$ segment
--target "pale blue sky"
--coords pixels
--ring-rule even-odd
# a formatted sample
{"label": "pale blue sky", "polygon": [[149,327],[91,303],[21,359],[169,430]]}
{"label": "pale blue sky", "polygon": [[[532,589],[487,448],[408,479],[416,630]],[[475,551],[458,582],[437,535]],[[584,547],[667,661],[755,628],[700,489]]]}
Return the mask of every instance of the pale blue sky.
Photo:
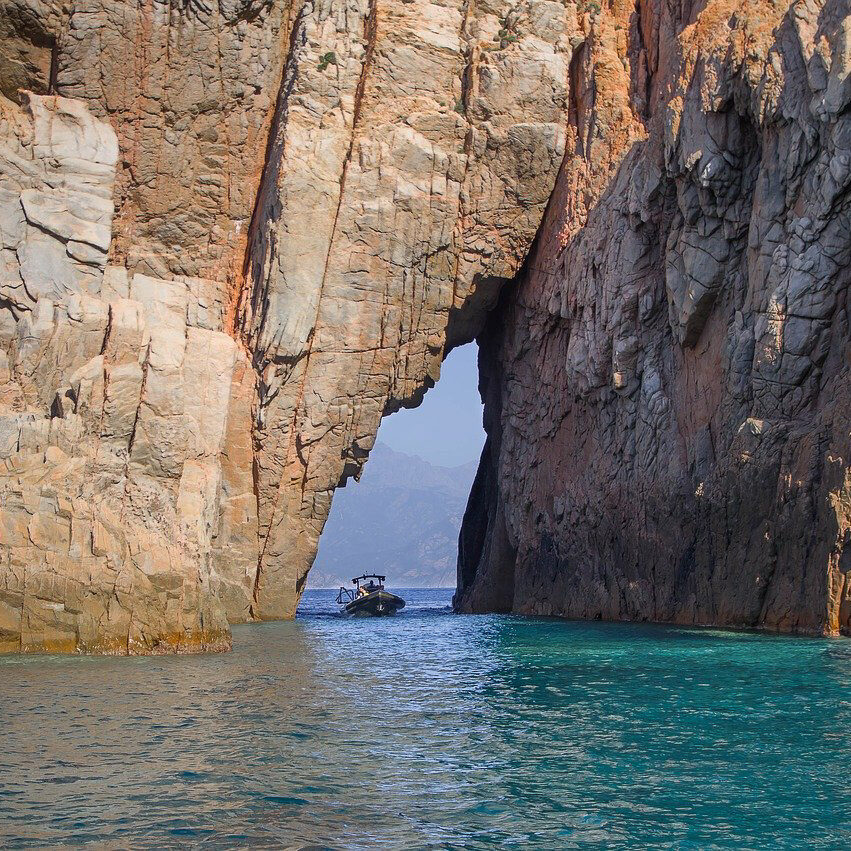
{"label": "pale blue sky", "polygon": [[403,409],[383,419],[377,439],[397,451],[418,455],[433,464],[444,466],[457,466],[478,459],[485,439],[482,423],[482,407],[478,391],[477,357],[478,349],[476,343],[472,343],[453,350],[442,365],[441,376],[436,386],[427,392],[421,405],[414,409]]}

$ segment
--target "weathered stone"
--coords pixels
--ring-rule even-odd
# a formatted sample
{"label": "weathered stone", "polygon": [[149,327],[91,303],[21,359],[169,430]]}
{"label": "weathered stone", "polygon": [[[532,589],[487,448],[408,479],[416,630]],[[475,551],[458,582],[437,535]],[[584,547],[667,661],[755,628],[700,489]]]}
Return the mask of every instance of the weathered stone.
{"label": "weathered stone", "polygon": [[[420,400],[425,386],[437,379],[446,348],[474,337],[502,282],[516,273],[541,218],[563,156],[569,40],[576,27],[571,10],[551,2],[497,3],[476,9],[459,2],[370,3],[342,0],[327,6],[306,6],[295,25],[294,44],[284,75],[285,92],[272,127],[272,142],[249,238],[249,286],[240,305],[241,326],[261,376],[256,424],[256,465],[261,546],[254,613],[261,617],[292,616],[313,558],[335,487],[361,471],[383,415]],[[493,40],[509,12],[515,17],[511,40],[498,47]]]}
{"label": "weathered stone", "polygon": [[851,119],[843,111],[848,99],[844,29],[851,20],[846,2],[736,4],[725,0],[678,6],[643,0],[635,8],[612,6],[598,12],[571,83],[574,102],[566,162],[526,270],[481,338],[485,420],[489,436],[461,535],[456,606],[465,611],[500,609],[583,618],[654,620],[819,633],[851,633],[851,581],[841,567],[851,540],[849,345],[848,325]]}
{"label": "weathered stone", "polygon": [[227,646],[227,622],[293,615],[336,487],[363,469],[382,416],[422,400],[448,350],[481,334],[488,443],[461,543],[458,607],[760,625],[821,631],[848,629],[847,279],[851,138],[845,5],[837,0],[812,3],[598,4],[445,0],[269,0],[179,4],[125,0],[0,0],[0,648],[153,652]]}
{"label": "weathered stone", "polygon": [[33,124],[27,132],[26,113],[4,104],[15,117],[16,136],[0,141],[0,159],[11,154],[31,163],[29,169],[3,171],[4,203],[15,192],[28,226],[22,228],[16,215],[5,215],[2,235],[25,286],[3,336],[4,389],[0,417],[0,546],[4,557],[0,564],[0,643],[4,650],[113,653],[166,652],[227,648],[229,639],[225,609],[211,587],[211,540],[218,521],[218,490],[236,342],[220,330],[187,327],[187,285],[183,280],[159,281],[134,275],[132,288],[124,271],[111,266],[102,287],[112,216],[111,189],[116,158],[115,137],[108,125],[93,119],[84,105],[60,98],[31,96],[25,102]]}

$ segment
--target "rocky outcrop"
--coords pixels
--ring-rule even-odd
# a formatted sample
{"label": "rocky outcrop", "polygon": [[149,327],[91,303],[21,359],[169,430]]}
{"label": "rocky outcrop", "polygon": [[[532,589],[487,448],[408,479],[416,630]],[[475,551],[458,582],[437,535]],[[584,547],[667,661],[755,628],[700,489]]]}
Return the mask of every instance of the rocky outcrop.
{"label": "rocky outcrop", "polygon": [[181,3],[87,0],[70,5],[38,0],[0,0],[0,198],[3,466],[0,472],[0,641],[4,650],[151,652],[225,647],[228,622],[293,615],[337,484],[359,474],[384,414],[419,401],[449,348],[476,335],[503,282],[516,275],[540,222],[564,154],[568,67],[580,27],[574,6],[542,0],[476,6],[463,2],[250,0]]}
{"label": "rocky outcrop", "polygon": [[95,119],[81,102],[53,96],[30,96],[23,109],[3,104],[0,200],[0,240],[3,258],[0,387],[0,646],[7,650],[93,651],[126,653],[219,649],[230,645],[222,600],[233,582],[250,586],[254,574],[234,579],[235,561],[221,559],[222,535],[213,543],[228,486],[227,422],[242,409],[250,414],[251,394],[240,394],[247,361],[233,338],[223,332],[223,296],[214,282],[196,278],[155,279],[108,263],[113,212],[112,196],[118,145],[110,126]]}
{"label": "rocky outcrop", "polygon": [[327,7],[306,6],[297,21],[251,232],[247,295],[238,312],[260,379],[255,440],[261,547],[256,600],[259,616],[291,615],[311,564],[335,487],[359,471],[372,446],[382,415],[418,401],[427,385],[437,379],[442,358],[450,346],[472,339],[501,282],[514,276],[537,229],[563,156],[569,21],[563,5],[546,1],[478,8],[458,2],[445,4],[356,2]]}
{"label": "rocky outcrop", "polygon": [[449,349],[480,335],[489,439],[462,535],[457,606],[833,632],[849,628],[848,187],[851,158],[847,132],[849,11],[842,2],[597,2],[428,0],[76,0],[0,0],[0,643],[5,650],[152,652],[226,647],[229,622],[293,615],[336,487],[361,471],[382,416],[420,401]]}
{"label": "rocky outcrop", "polygon": [[523,272],[482,335],[480,360],[489,436],[461,535],[456,606],[463,611],[504,610],[574,617],[743,626],[812,633],[851,633],[851,422],[849,306],[851,202],[851,78],[847,46],[851,9],[846,2],[738,3],[719,0],[670,4],[641,0],[592,9],[588,38],[571,59],[568,153],[539,236]]}

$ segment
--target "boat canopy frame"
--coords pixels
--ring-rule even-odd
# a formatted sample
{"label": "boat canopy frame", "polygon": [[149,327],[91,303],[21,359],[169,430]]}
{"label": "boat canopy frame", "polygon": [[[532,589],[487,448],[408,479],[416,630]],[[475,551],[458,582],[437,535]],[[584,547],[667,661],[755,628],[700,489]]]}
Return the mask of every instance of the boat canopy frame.
{"label": "boat canopy frame", "polygon": [[354,584],[359,586],[360,582],[367,579],[377,579],[382,586],[386,579],[386,575],[370,574],[365,574],[365,573],[360,576],[354,578],[350,581]]}
{"label": "boat canopy frame", "polygon": [[386,575],[372,574],[365,573],[360,576],[352,579],[351,582],[356,586],[355,589],[348,589],[343,586],[340,587],[336,600],[337,604],[342,604],[346,602],[350,602],[357,598],[360,587],[360,583],[369,579],[374,579],[378,580],[378,587],[373,590],[383,590]]}

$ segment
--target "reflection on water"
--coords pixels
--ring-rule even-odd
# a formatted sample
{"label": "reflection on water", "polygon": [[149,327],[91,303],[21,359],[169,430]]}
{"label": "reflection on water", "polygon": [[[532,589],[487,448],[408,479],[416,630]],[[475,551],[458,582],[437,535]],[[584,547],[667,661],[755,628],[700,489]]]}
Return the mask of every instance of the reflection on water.
{"label": "reflection on water", "polygon": [[50,657],[0,658],[0,690],[4,715],[0,746],[0,843],[5,847],[95,843],[121,847],[208,846],[371,848],[598,847],[848,847],[851,840],[851,795],[847,780],[851,743],[851,643],[635,625],[589,624],[501,616],[459,617],[448,612],[450,591],[404,592],[410,606],[393,620],[343,620],[335,616],[332,592],[308,592],[297,621],[237,628],[231,655],[119,659]]}

